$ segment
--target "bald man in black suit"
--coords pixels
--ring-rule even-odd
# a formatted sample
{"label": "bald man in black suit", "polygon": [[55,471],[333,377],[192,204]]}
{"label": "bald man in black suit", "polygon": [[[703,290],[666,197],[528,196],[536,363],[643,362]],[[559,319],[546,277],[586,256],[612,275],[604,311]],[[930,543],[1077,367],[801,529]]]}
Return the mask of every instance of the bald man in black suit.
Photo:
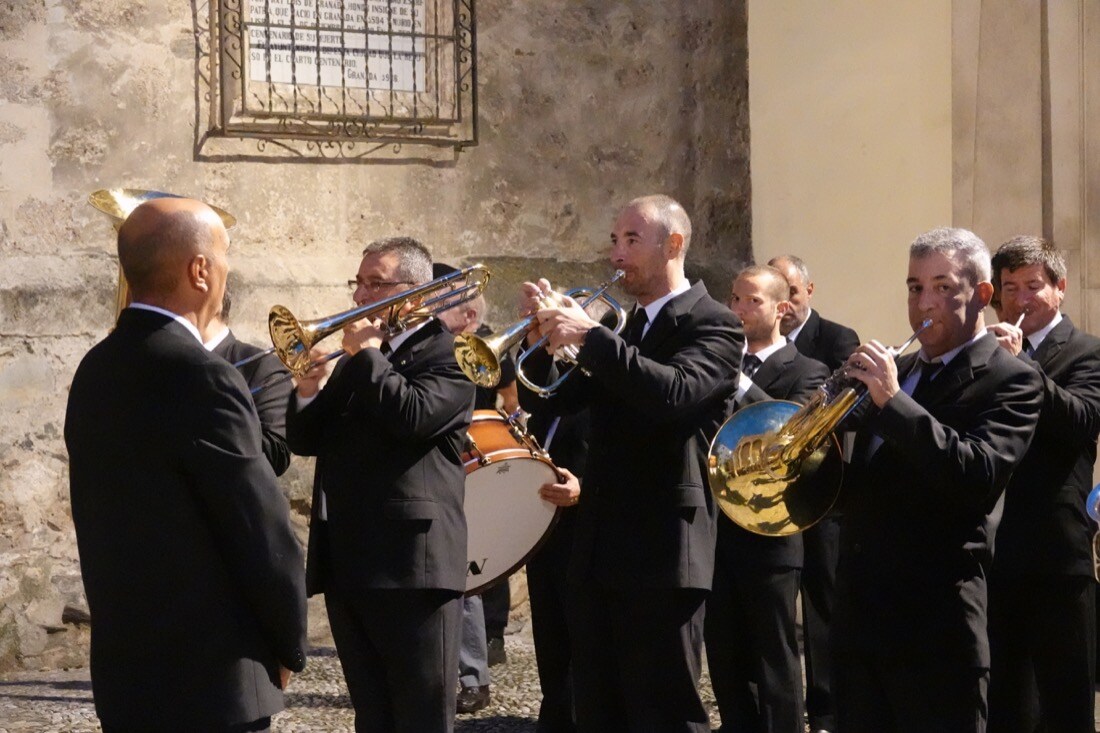
{"label": "bald man in black suit", "polygon": [[84,357],[74,377],[66,415],[65,438],[69,452],[71,500],[83,578],[91,615],[91,674],[96,710],[106,733],[193,730],[231,732],[268,730],[270,716],[284,707],[282,690],[291,672],[304,668],[306,620],[302,552],[289,524],[288,507],[261,448],[260,423],[242,376],[226,362],[203,348],[200,335],[220,306],[227,272],[227,234],[215,212],[198,201],[162,197],[138,207],[119,229],[119,259],[134,298],[111,333]]}

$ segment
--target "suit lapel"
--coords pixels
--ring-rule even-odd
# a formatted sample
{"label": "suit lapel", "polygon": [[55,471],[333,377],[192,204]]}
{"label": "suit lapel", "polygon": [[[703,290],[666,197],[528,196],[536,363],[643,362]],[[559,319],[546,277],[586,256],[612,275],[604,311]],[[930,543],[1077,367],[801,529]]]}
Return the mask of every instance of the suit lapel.
{"label": "suit lapel", "polygon": [[1033,355],[1033,359],[1045,367],[1049,364],[1066,343],[1073,331],[1073,325],[1068,317],[1063,316],[1062,320],[1049,332]]}
{"label": "suit lapel", "polygon": [[396,368],[404,367],[415,359],[416,354],[425,348],[429,339],[442,331],[442,324],[434,318],[431,322],[412,335],[393,352],[388,357],[391,363]]}
{"label": "suit lapel", "polygon": [[788,367],[797,352],[793,344],[787,344],[766,359],[753,376],[752,381],[764,391],[770,394],[769,390]]}
{"label": "suit lapel", "polygon": [[820,327],[820,317],[815,311],[811,310],[806,322],[794,342],[800,352],[805,353],[811,352],[817,340]]}
{"label": "suit lapel", "polygon": [[705,288],[700,280],[687,291],[671,299],[659,312],[649,330],[638,347],[641,353],[647,355],[654,353],[660,345],[676,332],[680,319],[691,311],[695,305],[706,293]]}

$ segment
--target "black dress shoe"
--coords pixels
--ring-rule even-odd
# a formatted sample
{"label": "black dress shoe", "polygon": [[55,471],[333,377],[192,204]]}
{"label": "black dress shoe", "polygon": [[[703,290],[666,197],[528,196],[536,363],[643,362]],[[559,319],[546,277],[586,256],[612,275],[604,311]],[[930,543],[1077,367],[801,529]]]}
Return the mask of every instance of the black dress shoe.
{"label": "black dress shoe", "polygon": [[487,639],[487,660],[490,667],[506,663],[507,657],[503,638],[499,637],[491,637]]}
{"label": "black dress shoe", "polygon": [[457,697],[456,709],[458,714],[467,714],[479,711],[487,707],[490,701],[490,685],[486,685],[478,687],[462,687]]}

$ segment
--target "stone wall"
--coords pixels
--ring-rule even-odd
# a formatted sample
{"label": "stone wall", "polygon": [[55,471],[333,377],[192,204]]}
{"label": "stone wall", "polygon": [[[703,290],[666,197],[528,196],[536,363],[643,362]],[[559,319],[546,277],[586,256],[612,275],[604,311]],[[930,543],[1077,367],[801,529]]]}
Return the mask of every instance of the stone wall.
{"label": "stone wall", "polygon": [[[567,285],[592,285],[604,279],[607,233],[615,207],[636,194],[670,192],[692,213],[696,228],[690,271],[724,292],[730,274],[749,258],[749,217],[746,22],[743,0],[647,0],[626,4],[587,0],[482,0],[478,5],[480,144],[443,163],[407,162],[393,156],[365,163],[213,162],[195,160],[195,6],[176,0],[0,0],[0,235],[0,519],[0,669],[82,663],[87,628],[72,623],[84,606],[67,495],[67,459],[62,437],[67,388],[81,355],[106,333],[112,321],[116,272],[113,233],[105,217],[85,203],[91,190],[114,187],[147,188],[197,196],[237,215],[231,252],[235,288],[234,329],[247,340],[262,342],[266,310],[278,301],[304,317],[340,311],[351,303],[344,281],[354,273],[362,243],[376,237],[405,232],[423,239],[442,260],[460,264],[481,259],[493,268],[490,320],[500,326],[510,321],[515,287],[522,279],[546,275]],[[283,481],[302,530],[307,506],[311,465],[299,459]]]}

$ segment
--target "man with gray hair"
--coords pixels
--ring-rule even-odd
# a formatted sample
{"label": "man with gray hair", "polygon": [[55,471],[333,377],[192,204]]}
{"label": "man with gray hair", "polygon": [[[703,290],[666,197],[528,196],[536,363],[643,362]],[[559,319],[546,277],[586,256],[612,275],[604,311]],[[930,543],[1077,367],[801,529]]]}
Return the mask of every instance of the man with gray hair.
{"label": "man with gray hair", "polygon": [[[569,633],[572,646],[577,725],[580,733],[614,731],[705,732],[711,730],[698,690],[702,648],[703,604],[713,580],[717,508],[707,485],[707,448],[733,402],[744,338],[735,315],[708,296],[702,283],[689,284],[683,267],[691,236],[691,224],[682,206],[668,196],[647,196],[633,200],[619,212],[611,231],[610,265],[625,272],[620,286],[638,300],[620,336],[600,324],[570,299],[562,298],[560,307],[542,308],[540,299],[553,296],[549,282],[524,283],[521,307],[525,314],[536,313],[551,353],[565,346],[575,347],[581,367],[546,401],[521,387],[520,402],[557,415],[590,408],[590,439],[569,570]],[[552,366],[548,353],[531,357],[532,377],[541,381]]]}
{"label": "man with gray hair", "polygon": [[1001,245],[993,258],[993,275],[1001,294],[998,324],[989,327],[1006,349],[1039,375],[1043,384],[1043,409],[1033,443],[1008,484],[991,576],[989,635],[992,661],[990,691],[990,732],[1093,731],[1095,667],[1095,584],[1091,545],[1095,526],[1085,513],[1085,503],[1091,487],[1100,425],[1100,339],[1079,330],[1060,311],[1067,284],[1065,257],[1052,243],[1036,236],[1018,236]]}
{"label": "man with gray hair", "polygon": [[995,336],[986,332],[982,313],[993,293],[989,254],[982,240],[968,230],[941,228],[922,234],[911,244],[907,281],[909,319],[922,345],[918,353],[898,357],[877,340],[861,345],[848,361],[852,376],[868,388],[867,409],[850,421],[858,430],[845,485],[845,509],[833,641],[839,728],[846,731],[950,731],[954,733],[985,731],[990,660],[986,629],[988,576],[1002,495],[1013,469],[1025,454],[1038,421],[1042,392],[1038,373],[999,347]]}
{"label": "man with gray hair", "polygon": [[[458,367],[453,354],[453,336],[434,318],[393,335],[377,320],[365,319],[345,325],[342,346],[345,353],[328,376],[327,365],[314,368],[299,380],[288,406],[287,439],[295,454],[317,456],[307,564],[307,592],[324,594],[331,627],[356,717],[356,731],[395,731],[403,733],[446,733],[454,728],[462,597],[466,572],[466,525],[463,509],[465,475],[460,457],[471,416],[475,388]],[[354,282],[355,305],[367,306],[432,280],[432,260],[425,246],[409,237],[379,240],[367,246]],[[403,317],[420,304],[412,298],[399,309]]]}

